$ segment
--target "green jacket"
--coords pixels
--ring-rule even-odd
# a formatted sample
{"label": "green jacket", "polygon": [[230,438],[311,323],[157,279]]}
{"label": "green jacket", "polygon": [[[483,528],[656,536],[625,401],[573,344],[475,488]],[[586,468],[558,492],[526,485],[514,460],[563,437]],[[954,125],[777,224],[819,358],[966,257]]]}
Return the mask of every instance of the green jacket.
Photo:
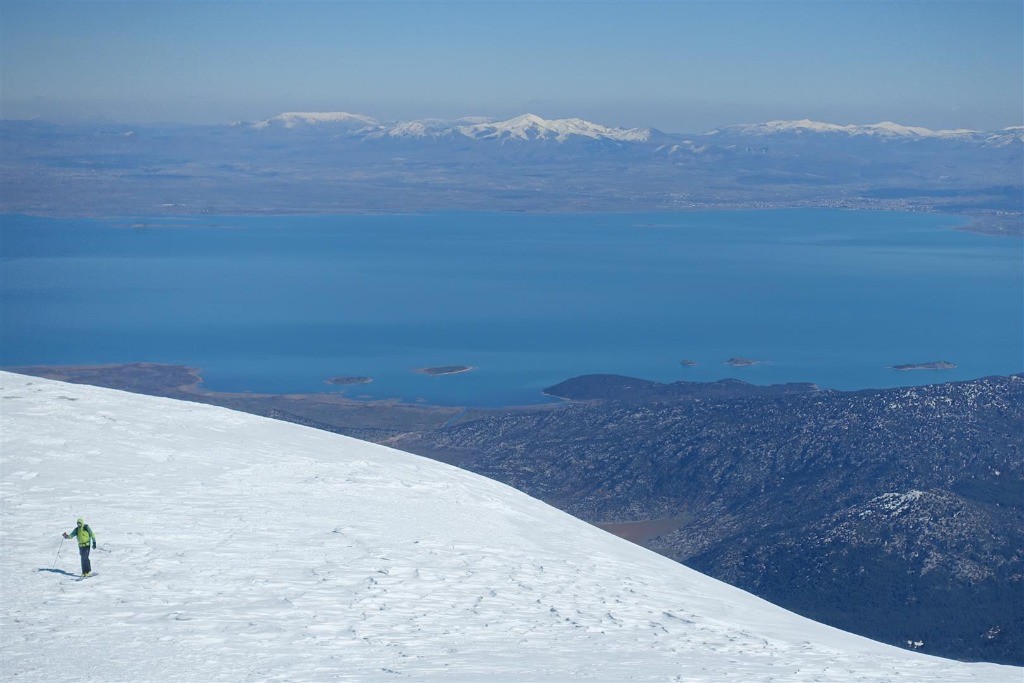
{"label": "green jacket", "polygon": [[96,545],[96,537],[94,533],[91,529],[88,524],[82,524],[76,526],[72,531],[68,533],[68,537],[77,537],[79,547],[86,547],[91,544],[94,548]]}

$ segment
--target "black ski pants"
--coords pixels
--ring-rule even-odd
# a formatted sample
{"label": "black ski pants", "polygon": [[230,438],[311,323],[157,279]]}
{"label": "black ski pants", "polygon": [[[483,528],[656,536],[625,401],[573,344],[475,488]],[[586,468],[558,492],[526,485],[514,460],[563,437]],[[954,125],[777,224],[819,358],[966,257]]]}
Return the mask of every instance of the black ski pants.
{"label": "black ski pants", "polygon": [[91,565],[89,557],[90,551],[90,545],[79,546],[82,572],[83,575],[91,572]]}

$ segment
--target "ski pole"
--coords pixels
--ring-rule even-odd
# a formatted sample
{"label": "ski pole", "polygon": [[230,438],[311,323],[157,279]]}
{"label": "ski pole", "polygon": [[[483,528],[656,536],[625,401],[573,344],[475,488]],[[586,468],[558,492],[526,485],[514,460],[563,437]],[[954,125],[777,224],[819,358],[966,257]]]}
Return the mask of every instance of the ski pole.
{"label": "ski pole", "polygon": [[58,557],[59,559],[59,554],[61,550],[64,540],[63,536],[62,536],[54,561],[51,567],[51,570],[55,568]]}

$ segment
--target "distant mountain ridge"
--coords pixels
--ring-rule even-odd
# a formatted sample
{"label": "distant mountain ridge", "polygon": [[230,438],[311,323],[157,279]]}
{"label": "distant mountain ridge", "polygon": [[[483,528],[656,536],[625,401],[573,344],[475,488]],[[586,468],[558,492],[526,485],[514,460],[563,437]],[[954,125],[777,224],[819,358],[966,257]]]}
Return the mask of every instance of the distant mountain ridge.
{"label": "distant mountain ridge", "polygon": [[301,127],[321,127],[330,130],[343,129],[355,137],[374,138],[431,138],[462,136],[469,139],[511,141],[552,140],[562,142],[574,137],[595,140],[610,140],[626,142],[648,142],[652,136],[652,128],[614,128],[576,118],[548,120],[531,113],[523,114],[504,121],[496,121],[482,117],[469,117],[452,120],[430,119],[386,123],[366,116],[344,112],[287,112],[247,126],[257,130],[281,128],[289,130]]}
{"label": "distant mountain ridge", "polygon": [[912,138],[937,138],[968,139],[978,134],[978,131],[965,129],[945,130],[933,130],[923,127],[902,125],[891,122],[863,125],[842,125],[819,122],[805,119],[796,121],[775,120],[763,123],[734,125],[712,131],[710,135],[725,131],[759,136],[783,133],[834,133],[854,136],[861,135],[883,137]]}
{"label": "distant mountain ridge", "polygon": [[[329,124],[333,125],[342,124],[349,127],[370,128],[380,125],[377,120],[367,116],[342,112],[286,112],[273,117],[250,125],[255,129],[264,129],[278,127],[290,129],[305,125]],[[240,123],[234,125],[246,125]]]}
{"label": "distant mountain ridge", "polygon": [[[265,120],[245,125],[258,130],[281,128],[290,130],[301,126],[332,128],[344,127],[354,137],[379,138],[383,137],[432,138],[459,135],[469,139],[509,141],[551,140],[562,142],[574,138],[642,143],[668,135],[650,127],[623,128],[606,126],[579,118],[547,119],[529,112],[503,121],[482,117],[469,117],[451,120],[437,119],[385,122],[364,115],[345,112],[286,112]],[[988,132],[966,129],[938,130],[889,122],[863,125],[852,124],[844,125],[803,119],[799,120],[775,120],[761,123],[732,125],[719,128],[691,137],[732,136],[762,137],[789,134],[806,135],[825,134],[909,140],[938,139],[1000,144],[1014,140],[1024,142],[1024,127],[1016,126]]]}
{"label": "distant mountain ridge", "polygon": [[429,211],[631,212],[769,208],[831,208],[939,212],[962,215],[967,229],[999,234],[1024,234],[1024,127],[1010,127],[1000,131],[939,130],[891,123],[844,125],[803,120],[729,126],[689,136],[645,127],[615,127],[578,118],[547,119],[530,113],[503,120],[475,117],[386,122],[360,113],[293,111],[259,121],[214,125],[53,124],[42,121],[0,121],[0,212],[76,215],[177,215],[200,214],[418,212]]}

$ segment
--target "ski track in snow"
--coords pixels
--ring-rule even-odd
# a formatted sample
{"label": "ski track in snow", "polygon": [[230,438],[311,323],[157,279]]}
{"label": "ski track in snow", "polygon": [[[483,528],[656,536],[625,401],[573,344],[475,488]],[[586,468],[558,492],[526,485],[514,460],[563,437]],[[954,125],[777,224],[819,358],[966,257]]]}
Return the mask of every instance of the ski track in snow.
{"label": "ski track in snow", "polygon": [[[954,662],[899,650],[811,622],[592,527],[496,482],[426,459],[325,432],[214,407],[0,373],[2,415],[0,560],[2,599],[0,657],[4,681],[267,681],[439,679],[465,681],[589,680],[738,681],[1016,681],[1022,678],[1021,668]],[[79,515],[96,531],[100,548],[91,554],[96,577],[79,582],[75,542],[65,542],[54,572],[49,571],[62,533]]]}

